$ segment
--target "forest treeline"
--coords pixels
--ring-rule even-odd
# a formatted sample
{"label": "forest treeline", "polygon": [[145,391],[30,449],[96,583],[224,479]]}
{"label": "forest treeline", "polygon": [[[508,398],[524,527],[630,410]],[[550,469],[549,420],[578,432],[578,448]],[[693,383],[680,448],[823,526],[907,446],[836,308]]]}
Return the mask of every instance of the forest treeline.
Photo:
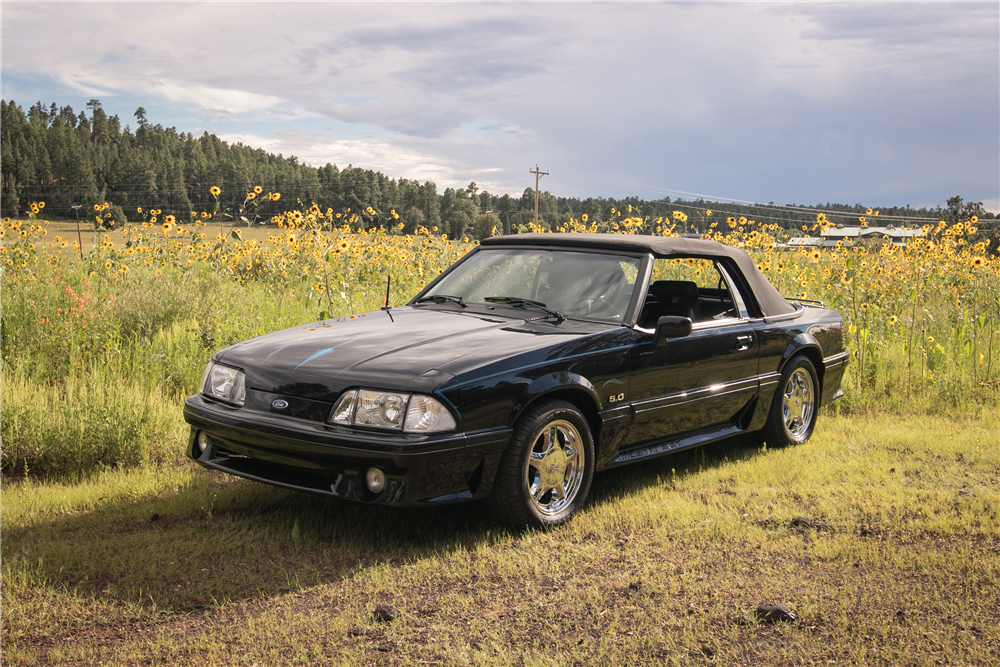
{"label": "forest treeline", "polygon": [[[141,106],[135,113],[135,129],[105,112],[99,100],[91,100],[79,114],[68,106],[35,104],[25,111],[13,101],[0,101],[0,210],[4,216],[18,216],[34,202],[44,201],[46,216],[72,218],[76,204],[82,219],[94,220],[93,205],[109,202],[111,218],[118,224],[142,218],[136,209],[154,207],[183,221],[190,212],[212,211],[216,203],[211,187],[221,188],[221,209],[237,210],[255,186],[282,195],[278,202],[263,196],[255,200],[254,211],[262,223],[299,202],[337,211],[362,211],[371,207],[380,214],[358,218],[361,226],[399,225],[408,233],[419,226],[436,227],[454,238],[487,235],[490,227],[502,228],[505,234],[522,229],[534,219],[534,190],[528,187],[519,195],[491,193],[478,188],[474,182],[463,188],[447,188],[439,194],[436,183],[389,177],[374,170],[328,164],[319,168],[239,143],[230,144],[207,132],[199,136],[150,122]],[[871,206],[838,204],[800,205],[746,204],[664,198],[659,200],[557,197],[546,191],[539,194],[539,222],[550,229],[572,218],[600,222],[624,216],[648,218],[651,222],[680,210],[687,215],[687,231],[702,231],[730,216],[777,224],[795,233],[815,222],[817,210],[824,212],[832,223],[857,224]],[[953,198],[946,208],[878,207],[881,223],[920,225],[930,220],[966,218],[975,213],[988,227],[994,216],[975,203]]]}

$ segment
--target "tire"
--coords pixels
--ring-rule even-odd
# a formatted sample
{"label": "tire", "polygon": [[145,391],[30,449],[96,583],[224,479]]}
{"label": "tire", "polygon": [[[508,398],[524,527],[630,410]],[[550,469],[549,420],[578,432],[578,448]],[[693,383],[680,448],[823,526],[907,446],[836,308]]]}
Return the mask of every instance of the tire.
{"label": "tire", "polygon": [[488,503],[491,512],[496,519],[516,529],[552,527],[567,522],[584,503],[591,487],[594,469],[594,445],[588,422],[576,407],[566,401],[556,400],[543,403],[529,410],[517,423],[511,441],[503,454]]}
{"label": "tire", "polygon": [[770,408],[768,419],[758,437],[772,447],[780,447],[805,443],[810,438],[815,427],[819,403],[819,388],[817,372],[812,362],[806,356],[796,356],[789,361],[783,371]]}

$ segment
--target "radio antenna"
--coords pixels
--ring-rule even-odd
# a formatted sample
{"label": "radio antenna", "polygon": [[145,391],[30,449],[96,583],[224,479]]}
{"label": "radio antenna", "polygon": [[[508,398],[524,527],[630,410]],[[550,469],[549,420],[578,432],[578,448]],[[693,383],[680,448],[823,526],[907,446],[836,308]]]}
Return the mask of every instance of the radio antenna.
{"label": "radio antenna", "polygon": [[391,281],[391,274],[387,276],[387,280],[386,293],[385,297],[384,306],[380,309],[387,311],[391,310],[391,306],[389,302],[390,291]]}

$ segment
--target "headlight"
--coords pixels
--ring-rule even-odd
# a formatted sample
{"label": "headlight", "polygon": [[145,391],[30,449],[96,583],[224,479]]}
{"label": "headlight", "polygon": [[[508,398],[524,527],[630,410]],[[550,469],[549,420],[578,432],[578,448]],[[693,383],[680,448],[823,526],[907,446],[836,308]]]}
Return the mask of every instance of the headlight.
{"label": "headlight", "polygon": [[329,416],[328,422],[343,425],[357,425],[419,433],[441,432],[455,429],[457,425],[453,417],[444,405],[431,396],[363,389],[347,391],[340,396]]}
{"label": "headlight", "polygon": [[401,429],[407,403],[409,398],[408,394],[383,393],[367,390],[359,390],[358,395],[358,404],[355,411],[355,424],[366,425],[394,429]]}
{"label": "headlight", "polygon": [[203,393],[209,396],[240,406],[244,404],[246,395],[245,376],[242,371],[210,362],[203,377],[202,389]]}

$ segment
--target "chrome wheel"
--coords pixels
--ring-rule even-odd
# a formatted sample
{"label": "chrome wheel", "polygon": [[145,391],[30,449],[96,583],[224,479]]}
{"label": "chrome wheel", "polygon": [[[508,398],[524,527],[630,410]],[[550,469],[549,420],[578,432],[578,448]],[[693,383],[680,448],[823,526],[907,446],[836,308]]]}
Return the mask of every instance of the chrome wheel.
{"label": "chrome wheel", "polygon": [[517,529],[551,527],[567,522],[586,501],[593,477],[595,453],[588,421],[576,406],[564,400],[550,400],[531,408],[519,419],[499,465],[488,502],[490,510],[497,519]]}
{"label": "chrome wheel", "polygon": [[806,435],[813,423],[812,419],[815,406],[815,390],[812,376],[805,368],[801,367],[794,370],[786,381],[783,393],[782,414],[785,429],[791,438],[798,439]]}
{"label": "chrome wheel", "polygon": [[770,447],[780,447],[804,443],[811,437],[817,418],[821,390],[815,366],[809,358],[804,355],[797,355],[788,362],[782,372],[781,378],[773,396],[765,425],[758,433],[751,434],[751,438],[756,442],[765,442]]}
{"label": "chrome wheel", "polygon": [[582,449],[582,440],[579,432],[573,424],[564,420],[556,420],[545,425],[534,439],[530,453],[525,462],[525,484],[532,506],[543,516],[556,516],[575,501],[584,477]]}

